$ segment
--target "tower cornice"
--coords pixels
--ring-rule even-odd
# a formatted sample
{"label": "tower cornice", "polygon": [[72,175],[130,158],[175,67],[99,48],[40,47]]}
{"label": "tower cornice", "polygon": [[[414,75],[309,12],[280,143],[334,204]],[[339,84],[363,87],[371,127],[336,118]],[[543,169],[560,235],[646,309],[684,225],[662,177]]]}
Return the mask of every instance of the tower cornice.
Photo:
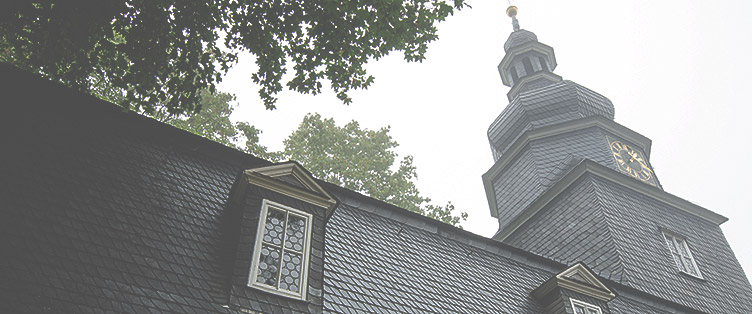
{"label": "tower cornice", "polygon": [[645,153],[647,158],[649,158],[652,141],[646,137],[628,128],[602,116],[590,116],[583,118],[569,121],[524,132],[515,142],[496,162],[487,172],[483,174],[482,178],[492,216],[498,218],[499,210],[493,185],[493,181],[504,169],[508,165],[517,157],[530,142],[535,140],[594,127],[598,127],[611,133],[616,134],[629,141],[639,146]]}
{"label": "tower cornice", "polygon": [[543,80],[548,84],[556,83],[562,81],[562,77],[550,72],[537,72],[519,79],[518,83],[513,86],[507,94],[507,96],[510,101],[517,97],[521,91],[525,88],[530,88],[533,82]]}
{"label": "tower cornice", "polygon": [[493,237],[494,240],[503,241],[512,234],[521,226],[574,183],[580,178],[588,174],[607,180],[634,191],[650,197],[658,201],[680,210],[718,225],[726,222],[728,218],[662,190],[643,183],[614,170],[590,160],[584,159],[569,171],[555,184],[528,206],[519,214],[503,229],[498,231]]}

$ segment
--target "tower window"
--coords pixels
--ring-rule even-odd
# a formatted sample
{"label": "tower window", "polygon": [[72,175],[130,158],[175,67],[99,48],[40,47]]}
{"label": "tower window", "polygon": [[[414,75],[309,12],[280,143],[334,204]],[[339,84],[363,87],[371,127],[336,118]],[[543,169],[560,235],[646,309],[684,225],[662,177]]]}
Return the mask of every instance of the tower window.
{"label": "tower window", "polygon": [[547,64],[546,59],[542,57],[538,57],[539,60],[543,71],[545,71],[550,72],[550,71]]}
{"label": "tower window", "polygon": [[534,73],[532,64],[529,58],[526,57],[522,59],[522,61],[526,74],[530,74]]}
{"label": "tower window", "polygon": [[510,70],[512,78],[512,84],[516,83],[518,81],[519,77],[517,72],[516,67],[514,67],[514,66],[510,68]]}
{"label": "tower window", "polygon": [[676,265],[680,271],[699,278],[702,278],[698,267],[692,255],[685,238],[673,233],[664,230],[663,233],[664,238],[669,250]]}
{"label": "tower window", "polygon": [[261,211],[248,285],[272,292],[305,299],[312,216],[309,214],[284,205],[264,200]]}
{"label": "tower window", "polygon": [[577,300],[573,299],[570,299],[574,313],[575,314],[602,314],[600,307]]}

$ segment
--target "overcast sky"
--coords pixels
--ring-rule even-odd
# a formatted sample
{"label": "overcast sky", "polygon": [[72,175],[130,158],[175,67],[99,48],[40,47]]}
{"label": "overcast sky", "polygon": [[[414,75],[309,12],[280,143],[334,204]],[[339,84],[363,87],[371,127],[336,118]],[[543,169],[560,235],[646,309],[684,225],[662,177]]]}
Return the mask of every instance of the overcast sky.
{"label": "overcast sky", "polygon": [[[749,244],[752,226],[752,193],[749,182],[752,177],[752,126],[749,122],[752,103],[746,91],[752,88],[752,67],[748,56],[752,48],[752,1],[511,1],[519,7],[520,27],[535,32],[540,41],[554,48],[559,66],[554,72],[608,97],[615,105],[617,122],[651,139],[653,143],[650,159],[664,190],[729,218],[721,227],[747,274],[752,273],[752,248]],[[333,117],[341,125],[354,119],[364,127],[375,129],[389,125],[401,155],[412,155],[419,174],[418,186],[422,193],[442,205],[451,200],[458,209],[469,213],[469,220],[462,225],[467,230],[490,238],[499,226],[490,213],[480,176],[494,164],[485,131],[508,103],[506,96],[508,88],[502,85],[496,67],[504,55],[502,46],[512,29],[510,19],[503,13],[508,3],[503,0],[486,1],[468,0],[472,6],[439,25],[439,40],[430,46],[426,59],[421,63],[406,63],[398,53],[371,63],[367,69],[377,78],[370,89],[353,93],[354,103],[349,106],[342,105],[331,92],[316,96],[281,93],[276,111],[266,111],[257,95],[258,88],[250,82],[250,75],[255,69],[251,56],[244,56],[225,78],[220,89],[238,95],[238,107],[232,118],[249,122],[262,130],[261,143],[273,149],[280,149],[284,138],[296,128],[306,113],[319,112],[325,117]]]}

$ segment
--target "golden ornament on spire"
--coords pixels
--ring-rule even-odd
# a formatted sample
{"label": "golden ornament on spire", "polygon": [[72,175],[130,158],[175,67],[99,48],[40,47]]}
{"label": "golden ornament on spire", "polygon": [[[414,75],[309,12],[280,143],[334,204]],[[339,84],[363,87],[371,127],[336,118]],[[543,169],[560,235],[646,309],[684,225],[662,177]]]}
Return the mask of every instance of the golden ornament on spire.
{"label": "golden ornament on spire", "polygon": [[516,17],[518,10],[516,6],[510,5],[506,10],[506,14],[511,18],[512,18]]}
{"label": "golden ornament on spire", "polygon": [[513,5],[510,5],[506,10],[507,15],[512,19],[513,30],[516,31],[520,30],[519,23],[517,19],[516,18],[518,11],[517,7]]}

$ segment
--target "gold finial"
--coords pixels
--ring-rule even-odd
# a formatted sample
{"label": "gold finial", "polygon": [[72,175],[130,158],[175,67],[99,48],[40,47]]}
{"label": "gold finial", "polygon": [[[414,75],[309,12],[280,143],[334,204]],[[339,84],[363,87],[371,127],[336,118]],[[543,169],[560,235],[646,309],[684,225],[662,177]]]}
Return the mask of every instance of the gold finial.
{"label": "gold finial", "polygon": [[510,5],[506,10],[507,15],[511,18],[512,18],[513,30],[516,31],[520,30],[519,23],[516,17],[518,10],[516,6],[512,5]]}
{"label": "gold finial", "polygon": [[518,10],[516,6],[510,5],[506,10],[506,14],[511,18],[515,18],[517,14]]}

